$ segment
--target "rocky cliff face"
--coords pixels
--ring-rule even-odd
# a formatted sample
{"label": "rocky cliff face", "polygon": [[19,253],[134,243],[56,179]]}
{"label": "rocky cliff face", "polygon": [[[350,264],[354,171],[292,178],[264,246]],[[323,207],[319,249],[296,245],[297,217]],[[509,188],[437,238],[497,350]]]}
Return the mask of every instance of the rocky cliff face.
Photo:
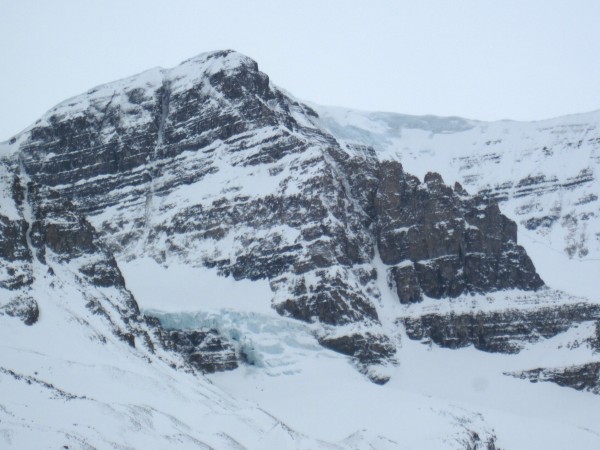
{"label": "rocky cliff face", "polygon": [[459,184],[453,190],[444,184],[440,174],[426,173],[423,186],[416,177],[405,175],[397,162],[383,162],[379,177],[381,185],[377,192],[375,209],[377,214],[378,247],[383,263],[396,266],[390,271],[401,303],[419,301],[422,295],[432,298],[455,297],[464,293],[480,293],[512,288],[534,290],[544,285],[522,247],[517,245],[516,225],[500,213],[497,205],[482,198],[470,198]]}
{"label": "rocky cliff face", "polygon": [[217,370],[227,370],[237,367],[235,350],[212,331],[191,333],[164,331],[158,322],[143,316],[136,301],[126,288],[124,279],[113,255],[106,249],[97,232],[67,198],[46,187],[31,181],[23,168],[6,162],[2,167],[4,176],[2,188],[8,196],[4,196],[2,222],[2,262],[3,278],[1,282],[4,300],[0,306],[0,315],[6,315],[21,319],[27,325],[34,325],[43,311],[39,298],[40,284],[45,284],[60,293],[68,286],[75,291],[75,301],[79,301],[90,314],[100,316],[114,336],[131,346],[153,355],[158,348],[173,352],[171,356],[162,355],[171,365],[189,366],[201,372],[213,372]]}
{"label": "rocky cliff face", "polygon": [[[509,289],[537,290],[544,285],[522,247],[517,244],[516,224],[501,214],[496,204],[485,197],[471,197],[458,185],[450,189],[437,173],[428,173],[422,181],[406,173],[398,162],[384,160],[370,147],[345,145],[320,127],[315,112],[278,90],[250,59],[234,52],[217,52],[196,57],[171,70],[156,69],[131,78],[97,88],[57,106],[9,145],[31,183],[30,194],[38,219],[50,221],[46,227],[31,223],[31,240],[36,249],[46,246],[56,254],[89,252],[95,249],[94,236],[118,258],[131,259],[146,255],[167,266],[173,260],[212,268],[236,279],[269,279],[273,292],[273,306],[281,314],[325,326],[319,333],[322,344],[357,358],[363,366],[393,361],[395,348],[383,326],[378,311],[381,301],[381,278],[395,293],[399,303],[415,303],[426,297],[437,299]],[[80,273],[97,285],[124,284],[111,255],[80,268]],[[333,329],[356,323],[360,328],[342,336]],[[15,223],[13,233],[20,232],[23,255],[28,256],[22,238],[24,224]]]}
{"label": "rocky cliff face", "polygon": [[1,218],[3,228],[2,239],[2,281],[3,303],[0,307],[0,313],[20,318],[26,325],[34,325],[43,309],[39,295],[39,285],[44,284],[60,292],[67,283],[78,292],[78,296],[89,312],[103,317],[114,335],[133,346],[139,345],[152,352],[152,342],[142,322],[138,304],[125,287],[125,282],[111,253],[106,251],[97,233],[84,216],[79,213],[68,199],[30,180],[18,165],[4,161],[2,165],[3,214]]}
{"label": "rocky cliff face", "polygon": [[[368,113],[339,108],[315,107],[321,124],[342,142],[372,146],[382,157],[400,161],[407,171],[422,177],[429,171],[439,172],[450,184],[458,182],[469,191],[496,200],[504,214],[517,223],[520,236],[542,277],[554,287],[582,296],[598,298],[593,280],[600,269],[600,229],[598,192],[600,188],[600,111],[528,123],[508,121],[482,122],[451,117],[416,116],[388,113]],[[558,264],[571,275],[566,277],[553,271]]]}
{"label": "rocky cliff face", "polygon": [[2,287],[8,291],[23,293],[33,283],[31,264],[33,255],[27,241],[29,226],[24,217],[23,211],[24,197],[24,190],[20,179],[13,168],[3,162],[0,166],[0,175],[2,195],[5,200],[1,205],[0,225],[2,229],[0,236],[0,246],[2,254],[1,275]]}

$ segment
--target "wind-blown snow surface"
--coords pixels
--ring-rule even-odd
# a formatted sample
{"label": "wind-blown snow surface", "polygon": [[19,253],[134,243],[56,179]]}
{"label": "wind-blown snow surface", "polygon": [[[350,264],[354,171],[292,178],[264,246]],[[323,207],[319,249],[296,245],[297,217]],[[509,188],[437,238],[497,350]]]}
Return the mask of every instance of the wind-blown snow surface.
{"label": "wind-blown snow surface", "polygon": [[600,111],[534,122],[481,122],[454,117],[412,116],[391,113],[365,112],[340,108],[311,105],[319,114],[322,125],[341,141],[373,146],[381,157],[401,161],[405,170],[422,178],[429,171],[440,172],[448,185],[459,182],[472,194],[484,191],[499,200],[502,212],[518,223],[520,242],[526,249],[542,278],[549,285],[576,295],[598,298],[596,279],[600,267]]}

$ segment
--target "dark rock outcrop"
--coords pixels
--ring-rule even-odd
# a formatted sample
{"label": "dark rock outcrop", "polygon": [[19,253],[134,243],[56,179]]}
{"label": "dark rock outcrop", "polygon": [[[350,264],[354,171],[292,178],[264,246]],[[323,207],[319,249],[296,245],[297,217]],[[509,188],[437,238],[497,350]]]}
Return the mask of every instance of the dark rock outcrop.
{"label": "dark rock outcrop", "polygon": [[317,320],[323,323],[334,325],[341,325],[364,320],[378,321],[376,309],[368,300],[345,281],[339,274],[332,278],[327,271],[317,271],[316,275],[320,278],[315,286],[306,287],[301,280],[295,287],[294,297],[277,304],[275,308],[280,314],[288,315],[297,319],[309,322]]}
{"label": "dark rock outcrop", "polygon": [[32,254],[27,241],[28,225],[23,216],[18,214],[19,210],[23,208],[24,192],[20,179],[12,168],[2,163],[1,168],[7,172],[6,178],[0,179],[0,185],[5,185],[5,192],[10,194],[10,197],[2,200],[5,207],[13,206],[17,216],[9,217],[0,213],[0,288],[7,289],[13,291],[26,290],[34,282],[31,268]]}
{"label": "dark rock outcrop", "polygon": [[203,373],[212,373],[221,371],[232,370],[238,367],[238,357],[235,348],[221,337],[216,330],[198,331],[200,330],[167,330],[163,336],[165,348],[174,351],[183,355],[185,360],[193,367],[199,370]]}
{"label": "dark rock outcrop", "polygon": [[[325,347],[335,351],[355,358],[362,370],[368,373],[367,368],[372,365],[383,364],[393,360],[396,353],[396,348],[387,336],[368,332],[363,333],[356,333],[339,336],[326,336],[319,339],[319,343]],[[389,380],[389,376],[382,376],[378,374],[370,375],[371,380],[379,384],[384,384]]]}
{"label": "dark rock outcrop", "polygon": [[37,302],[33,298],[25,296],[18,296],[10,301],[6,304],[0,307],[0,314],[5,314],[12,317],[16,317],[22,320],[27,325],[33,325],[38,321],[39,315],[39,310]]}
{"label": "dark rock outcrop", "polygon": [[432,298],[455,297],[464,293],[482,293],[511,288],[534,290],[542,287],[543,283],[523,248],[517,244],[517,225],[501,214],[496,203],[490,203],[482,198],[465,196],[462,190],[455,191],[444,184],[439,174],[428,172],[423,183],[414,177],[404,173],[399,162],[381,162],[379,177],[380,182],[375,200],[378,248],[383,262],[391,266],[391,278],[395,285],[400,301],[406,303],[418,301],[425,295]]}
{"label": "dark rock outcrop", "polygon": [[533,383],[540,382],[552,382],[565,387],[569,387],[581,391],[588,391],[600,395],[600,362],[591,362],[589,363],[559,368],[541,368],[515,373],[505,373],[508,375],[523,379],[527,379]]}
{"label": "dark rock outcrop", "polygon": [[455,313],[445,314],[427,314],[414,318],[403,318],[402,322],[410,339],[432,342],[445,348],[459,348],[471,345],[480,350],[491,352],[518,353],[526,343],[537,341],[542,338],[549,338],[567,330],[575,324],[600,318],[600,306],[585,304],[572,304],[560,306],[529,309],[510,309],[494,312]]}
{"label": "dark rock outcrop", "polygon": [[589,338],[588,341],[589,344],[594,351],[600,353],[600,320],[597,320],[595,324],[595,331],[594,335]]}

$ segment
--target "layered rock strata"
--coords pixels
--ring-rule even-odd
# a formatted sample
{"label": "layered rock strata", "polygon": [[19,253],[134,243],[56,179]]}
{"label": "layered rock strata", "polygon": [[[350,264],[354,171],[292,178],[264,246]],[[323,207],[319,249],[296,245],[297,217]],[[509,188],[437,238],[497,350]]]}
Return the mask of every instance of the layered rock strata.
{"label": "layered rock strata", "polygon": [[[272,85],[253,60],[233,52],[227,51],[200,55],[171,70],[158,69],[99,87],[59,105],[8,144],[34,189],[39,212],[52,217],[54,205],[68,204],[78,213],[59,226],[53,223],[41,231],[32,223],[31,239],[38,247],[45,242],[55,253],[91,251],[96,232],[105,250],[124,260],[148,255],[163,265],[173,261],[212,268],[236,279],[269,279],[273,293],[273,305],[280,314],[325,325],[319,339],[324,345],[355,357],[363,366],[393,361],[394,345],[381,325],[378,309],[381,301],[381,277],[396,293],[399,303],[414,303],[425,297],[440,298],[514,288],[534,291],[544,285],[525,252],[517,243],[516,225],[501,214],[496,204],[482,197],[471,197],[458,185],[450,189],[437,173],[428,173],[423,182],[405,172],[397,161],[381,160],[372,148],[345,144],[321,129],[315,112]],[[79,271],[99,286],[122,282],[111,255],[104,260],[87,264]],[[355,325],[343,338],[333,329]]]}

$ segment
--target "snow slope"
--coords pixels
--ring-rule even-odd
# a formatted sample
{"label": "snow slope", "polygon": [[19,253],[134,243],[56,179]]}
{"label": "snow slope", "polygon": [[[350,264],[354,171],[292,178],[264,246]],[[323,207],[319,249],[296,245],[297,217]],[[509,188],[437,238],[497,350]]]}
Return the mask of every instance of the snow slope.
{"label": "snow slope", "polygon": [[[391,391],[393,397],[350,367],[346,357],[322,348],[311,334],[309,326],[270,313],[221,310],[193,315],[166,313],[180,327],[203,325],[208,321],[222,330],[229,329],[254,350],[255,360],[244,369],[208,379],[201,375],[175,369],[166,362],[177,362],[177,355],[161,352],[154,354],[128,345],[111,332],[104,316],[94,314],[85,306],[80,288],[66,266],[56,274],[63,281],[58,287],[50,279],[37,278],[33,289],[43,312],[35,326],[29,327],[11,317],[0,316],[1,365],[0,370],[0,440],[3,448],[130,448],[301,449],[420,448],[425,441],[431,449],[462,449],[475,432],[484,440],[493,438],[493,430],[477,413],[427,396]],[[166,285],[185,282],[189,272],[175,270],[161,274]],[[416,420],[423,428],[408,427],[398,429],[397,420]],[[142,273],[134,268],[124,273],[135,282]],[[144,291],[138,297],[152,304],[152,291]],[[260,285],[245,291],[260,293]]]}
{"label": "snow slope", "polygon": [[[519,355],[489,354],[469,348],[451,350],[412,341],[394,325],[394,317],[436,311],[484,311],[503,310],[507,307],[536,308],[544,301],[549,305],[562,302],[564,298],[547,299],[545,294],[499,293],[483,298],[467,296],[448,302],[428,300],[414,307],[398,304],[391,292],[383,296],[379,308],[380,315],[388,318],[386,327],[397,335],[400,342],[397,367],[387,367],[392,380],[383,386],[376,385],[356,371],[348,359],[321,347],[313,336],[318,331],[315,326],[275,316],[257,305],[266,303],[257,286],[247,292],[256,292],[254,311],[233,308],[228,302],[219,308],[210,300],[197,296],[195,301],[187,300],[183,311],[158,311],[153,289],[133,289],[140,304],[168,328],[183,329],[199,329],[208,326],[234,338],[247,349],[252,349],[252,362],[237,370],[209,375],[210,380],[224,391],[258,405],[275,415],[295,430],[325,441],[342,443],[350,448],[403,449],[436,449],[469,448],[474,431],[481,437],[480,446],[488,439],[499,449],[596,449],[600,444],[600,426],[596,420],[600,405],[600,397],[547,383],[532,384],[505,374],[537,367],[576,364],[598,358],[584,341],[595,331],[593,321],[581,324],[551,339],[528,345]],[[178,268],[161,269],[161,282],[168,285],[170,279],[189,286],[196,283],[196,275],[190,270],[186,276]],[[142,281],[143,273],[136,268],[137,262],[122,264],[125,275],[134,286]],[[156,264],[147,259],[144,264]]]}

